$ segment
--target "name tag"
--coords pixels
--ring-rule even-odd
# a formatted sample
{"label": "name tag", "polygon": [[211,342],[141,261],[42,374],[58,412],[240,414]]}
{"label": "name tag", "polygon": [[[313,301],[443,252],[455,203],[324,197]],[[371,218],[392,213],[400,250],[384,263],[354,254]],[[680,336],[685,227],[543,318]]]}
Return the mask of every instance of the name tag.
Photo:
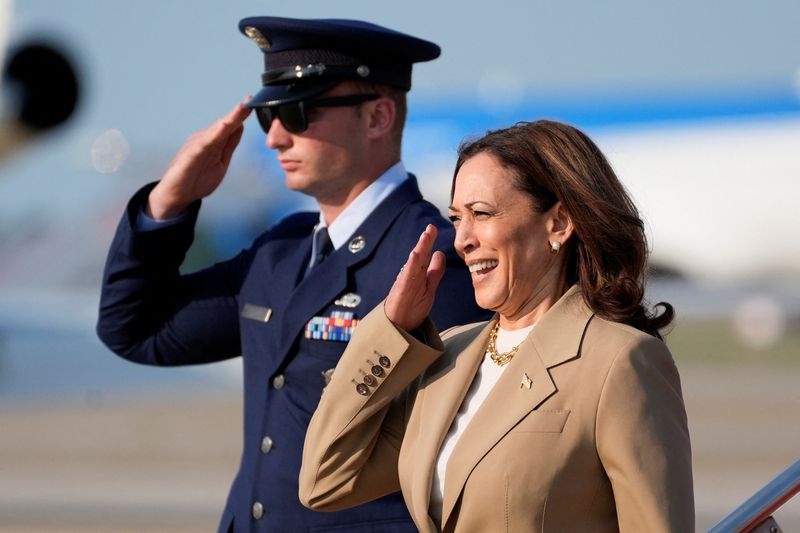
{"label": "name tag", "polygon": [[251,304],[245,304],[241,312],[241,317],[248,319],[266,323],[269,321],[272,315],[272,309],[270,308],[258,306]]}

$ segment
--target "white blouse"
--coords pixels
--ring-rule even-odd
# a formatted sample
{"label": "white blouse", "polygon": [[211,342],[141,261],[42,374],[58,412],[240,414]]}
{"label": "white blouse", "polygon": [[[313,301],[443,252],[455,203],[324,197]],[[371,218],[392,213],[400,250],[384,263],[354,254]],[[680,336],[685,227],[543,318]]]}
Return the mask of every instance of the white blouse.
{"label": "white blouse", "polygon": [[[439,453],[434,474],[429,506],[429,513],[437,525],[441,523],[442,506],[446,467],[450,457],[464,431],[502,374],[507,365],[502,367],[493,362],[487,352],[442,444]],[[528,335],[535,325],[513,330],[506,330],[499,327],[496,343],[497,350],[502,353],[510,351],[514,346],[518,346]]]}

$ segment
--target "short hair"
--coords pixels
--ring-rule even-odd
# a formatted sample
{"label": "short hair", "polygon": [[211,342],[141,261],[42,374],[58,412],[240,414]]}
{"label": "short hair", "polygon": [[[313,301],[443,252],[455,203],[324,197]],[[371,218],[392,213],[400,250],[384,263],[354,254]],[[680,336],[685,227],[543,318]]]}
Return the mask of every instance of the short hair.
{"label": "short hair", "polygon": [[394,102],[396,114],[395,117],[395,122],[392,129],[392,136],[399,150],[402,143],[402,137],[407,115],[407,92],[403,89],[387,85],[373,83],[362,81],[350,81],[359,91],[369,93],[379,94],[380,96],[387,97]]}

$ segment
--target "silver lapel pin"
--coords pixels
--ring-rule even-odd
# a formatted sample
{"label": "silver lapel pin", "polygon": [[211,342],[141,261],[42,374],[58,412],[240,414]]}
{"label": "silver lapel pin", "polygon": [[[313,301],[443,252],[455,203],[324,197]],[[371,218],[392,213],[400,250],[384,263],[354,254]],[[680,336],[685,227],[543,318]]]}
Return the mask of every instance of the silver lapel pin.
{"label": "silver lapel pin", "polygon": [[341,306],[348,308],[355,308],[360,304],[362,300],[361,296],[355,293],[346,293],[336,300],[334,301],[334,305]]}
{"label": "silver lapel pin", "polygon": [[348,245],[348,248],[351,253],[355,254],[359,252],[364,249],[366,245],[366,241],[364,237],[359,235],[352,239]]}

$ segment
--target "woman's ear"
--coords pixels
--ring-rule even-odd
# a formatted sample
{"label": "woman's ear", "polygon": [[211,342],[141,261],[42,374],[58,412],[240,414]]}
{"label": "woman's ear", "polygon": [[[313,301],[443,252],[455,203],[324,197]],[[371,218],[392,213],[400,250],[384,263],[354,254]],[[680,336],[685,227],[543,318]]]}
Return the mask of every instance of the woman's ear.
{"label": "woman's ear", "polygon": [[572,235],[574,231],[574,227],[572,219],[570,215],[562,203],[559,201],[552,206],[548,212],[549,216],[547,222],[551,242],[558,242],[561,246],[565,245]]}
{"label": "woman's ear", "polygon": [[383,96],[373,101],[367,102],[364,105],[366,125],[367,127],[367,135],[370,140],[378,139],[391,134],[396,118],[396,109],[395,102],[390,98]]}

